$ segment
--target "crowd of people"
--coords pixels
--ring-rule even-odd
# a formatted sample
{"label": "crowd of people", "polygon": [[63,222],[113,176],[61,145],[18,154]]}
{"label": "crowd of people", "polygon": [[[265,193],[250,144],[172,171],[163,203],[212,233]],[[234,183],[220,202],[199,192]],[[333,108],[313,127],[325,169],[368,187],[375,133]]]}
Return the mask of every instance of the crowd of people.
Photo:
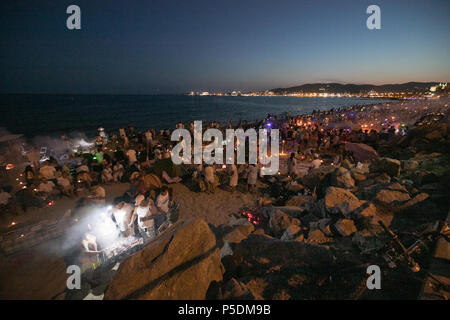
{"label": "crowd of people", "polygon": [[[18,204],[25,212],[29,206],[48,205],[62,197],[79,197],[83,199],[82,204],[107,205],[105,184],[129,182],[130,186],[126,193],[114,203],[108,214],[124,238],[139,236],[148,241],[155,237],[165,222],[170,221],[170,214],[176,206],[175,197],[169,184],[183,182],[196,191],[214,193],[218,187],[233,193],[237,191],[256,193],[261,171],[261,164],[234,164],[218,165],[214,164],[182,165],[179,171],[171,161],[171,152],[175,142],[171,142],[171,129],[158,130],[152,129],[141,131],[129,126],[118,130],[118,134],[107,135],[103,128],[99,128],[97,136],[87,152],[81,153],[75,147],[71,151],[70,159],[76,159],[76,165],[71,165],[52,156],[43,162],[36,158],[37,150],[30,152],[29,164],[21,175],[23,180],[18,191],[14,193],[12,187],[4,187],[0,193],[0,207],[18,213],[13,204]],[[235,125],[230,121],[225,127],[216,122],[210,122],[202,129],[215,128],[224,131],[229,128],[255,128],[280,129],[280,156],[286,156],[286,173],[295,180],[301,173],[297,170],[299,163],[310,169],[320,168],[325,158],[337,167],[344,161],[354,162],[353,155],[344,148],[347,142],[362,143],[376,147],[382,141],[388,141],[394,137],[408,134],[409,127],[426,112],[448,112],[447,106],[438,105],[430,106],[423,102],[404,102],[394,104],[356,106],[313,112],[309,115],[281,116],[268,115],[264,120],[254,123],[245,121]],[[95,236],[88,232],[83,240],[83,246],[87,254],[99,251],[94,242]],[[185,128],[194,133],[194,123],[178,123],[175,128]]]}

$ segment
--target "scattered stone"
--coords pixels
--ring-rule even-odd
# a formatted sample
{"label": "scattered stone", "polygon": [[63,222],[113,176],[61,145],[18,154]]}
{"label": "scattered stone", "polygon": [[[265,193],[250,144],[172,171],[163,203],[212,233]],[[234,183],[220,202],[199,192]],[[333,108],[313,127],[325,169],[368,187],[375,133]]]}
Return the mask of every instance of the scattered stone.
{"label": "scattered stone", "polygon": [[223,246],[220,250],[220,258],[222,259],[223,257],[233,255],[233,251],[228,241],[225,241]]}
{"label": "scattered stone", "polygon": [[287,241],[295,239],[301,234],[301,228],[297,225],[292,224],[287,228],[281,237],[281,240]]}
{"label": "scattered stone", "polygon": [[316,229],[314,230],[310,230],[309,234],[308,232],[308,238],[304,242],[317,244],[326,243],[332,241],[332,238],[327,237],[320,229]]}
{"label": "scattered stone", "polygon": [[402,204],[406,201],[410,200],[410,195],[406,192],[400,191],[387,189],[383,189],[377,193],[376,198],[375,196],[375,201],[383,205],[393,205]]}
{"label": "scattered stone", "polygon": [[434,255],[435,258],[443,259],[449,261],[450,259],[450,242],[449,242],[445,239],[441,237],[438,240],[436,243],[436,247]]}
{"label": "scattered stone", "polygon": [[326,210],[331,213],[341,213],[345,216],[348,216],[351,212],[360,207],[361,203],[359,199],[352,193],[346,189],[334,187],[329,187],[326,192],[325,198],[325,202],[324,202]]}
{"label": "scattered stone", "polygon": [[339,219],[334,225],[334,226],[340,235],[344,237],[349,236],[356,232],[357,230],[353,220],[347,219]]}
{"label": "scattered stone", "polygon": [[286,206],[294,206],[298,207],[302,206],[313,199],[313,197],[311,196],[293,196],[286,202]]}
{"label": "scattered stone", "polygon": [[391,182],[391,178],[387,173],[383,173],[375,177],[375,182],[382,184],[389,184]]}
{"label": "scattered stone", "polygon": [[301,225],[300,220],[295,218],[291,218],[288,214],[285,213],[280,210],[277,210],[276,212],[272,214],[270,219],[269,222],[269,226],[272,232],[276,237],[280,237],[288,227],[292,224],[299,226]]}
{"label": "scattered stone", "polygon": [[331,219],[325,218],[324,219],[320,219],[317,224],[319,229],[327,236],[329,237],[332,236],[332,232],[330,227]]}
{"label": "scattered stone", "polygon": [[416,170],[419,166],[419,162],[414,160],[406,160],[404,161],[403,162],[403,167],[405,171],[411,171]]}
{"label": "scattered stone", "polygon": [[381,170],[386,173],[390,176],[393,177],[397,177],[400,175],[401,163],[399,160],[390,158],[381,158],[380,161],[379,165],[381,166]]}
{"label": "scattered stone", "polygon": [[255,298],[249,289],[243,283],[239,281],[234,278],[232,278],[226,283],[223,294],[223,299],[228,300],[252,300]]}
{"label": "scattered stone", "polygon": [[360,206],[354,213],[355,217],[360,219],[363,218],[368,218],[372,217],[376,215],[376,208],[372,203],[365,201],[361,201],[361,205]]}
{"label": "scattered stone", "polygon": [[333,186],[350,189],[354,187],[355,186],[355,182],[352,177],[350,171],[342,167],[339,168],[333,172],[331,179],[331,183]]}
{"label": "scattered stone", "polygon": [[429,198],[429,195],[426,193],[421,193],[417,195],[412,199],[408,201],[403,205],[402,204],[401,209],[405,209],[416,205]]}

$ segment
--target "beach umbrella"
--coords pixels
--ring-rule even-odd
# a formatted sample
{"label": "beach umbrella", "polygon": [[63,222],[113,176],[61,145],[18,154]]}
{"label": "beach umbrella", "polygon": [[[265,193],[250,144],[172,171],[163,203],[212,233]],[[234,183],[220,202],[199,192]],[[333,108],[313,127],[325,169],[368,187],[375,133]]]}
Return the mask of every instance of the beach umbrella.
{"label": "beach umbrella", "polygon": [[345,146],[345,150],[348,151],[352,152],[355,159],[355,160],[360,161],[370,161],[376,159],[378,156],[377,152],[370,146],[365,144],[359,143],[347,143]]}

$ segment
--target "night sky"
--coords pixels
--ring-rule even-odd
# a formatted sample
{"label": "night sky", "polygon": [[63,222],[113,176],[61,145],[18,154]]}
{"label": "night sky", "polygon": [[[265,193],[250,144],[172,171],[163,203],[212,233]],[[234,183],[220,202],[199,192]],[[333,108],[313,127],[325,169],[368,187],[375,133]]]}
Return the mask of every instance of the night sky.
{"label": "night sky", "polygon": [[[202,1],[192,0],[129,1],[106,0],[59,0],[43,1],[1,0],[0,5],[0,93],[87,93],[136,94],[181,93],[193,90],[255,90],[298,85],[311,82],[382,83],[398,83],[412,81],[450,81],[450,0],[390,0],[386,1],[344,0],[279,0],[275,1],[253,0]],[[381,30],[367,30],[366,25],[366,7],[375,3],[381,7]],[[81,7],[81,30],[67,30],[66,25],[66,9],[71,3]]]}

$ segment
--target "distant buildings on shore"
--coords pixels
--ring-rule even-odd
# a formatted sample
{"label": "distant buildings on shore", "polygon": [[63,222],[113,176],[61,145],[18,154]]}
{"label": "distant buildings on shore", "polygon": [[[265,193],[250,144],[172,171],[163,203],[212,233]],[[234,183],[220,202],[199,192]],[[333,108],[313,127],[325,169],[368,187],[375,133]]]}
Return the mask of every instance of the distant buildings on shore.
{"label": "distant buildings on shore", "polygon": [[419,98],[420,99],[433,99],[449,95],[449,88],[447,83],[439,83],[439,84],[432,86],[427,90],[416,90],[412,89],[401,91],[381,91],[373,89],[364,91],[364,89],[357,93],[344,92],[340,93],[332,92],[327,92],[327,88],[323,87],[318,88],[316,91],[310,92],[301,91],[295,92],[279,91],[281,90],[274,91],[270,90],[249,92],[234,91],[230,92],[210,92],[206,91],[202,92],[196,92],[192,91],[187,95],[194,96],[275,96],[298,97],[318,97],[322,98],[333,97],[345,97],[374,98],[403,99]]}

